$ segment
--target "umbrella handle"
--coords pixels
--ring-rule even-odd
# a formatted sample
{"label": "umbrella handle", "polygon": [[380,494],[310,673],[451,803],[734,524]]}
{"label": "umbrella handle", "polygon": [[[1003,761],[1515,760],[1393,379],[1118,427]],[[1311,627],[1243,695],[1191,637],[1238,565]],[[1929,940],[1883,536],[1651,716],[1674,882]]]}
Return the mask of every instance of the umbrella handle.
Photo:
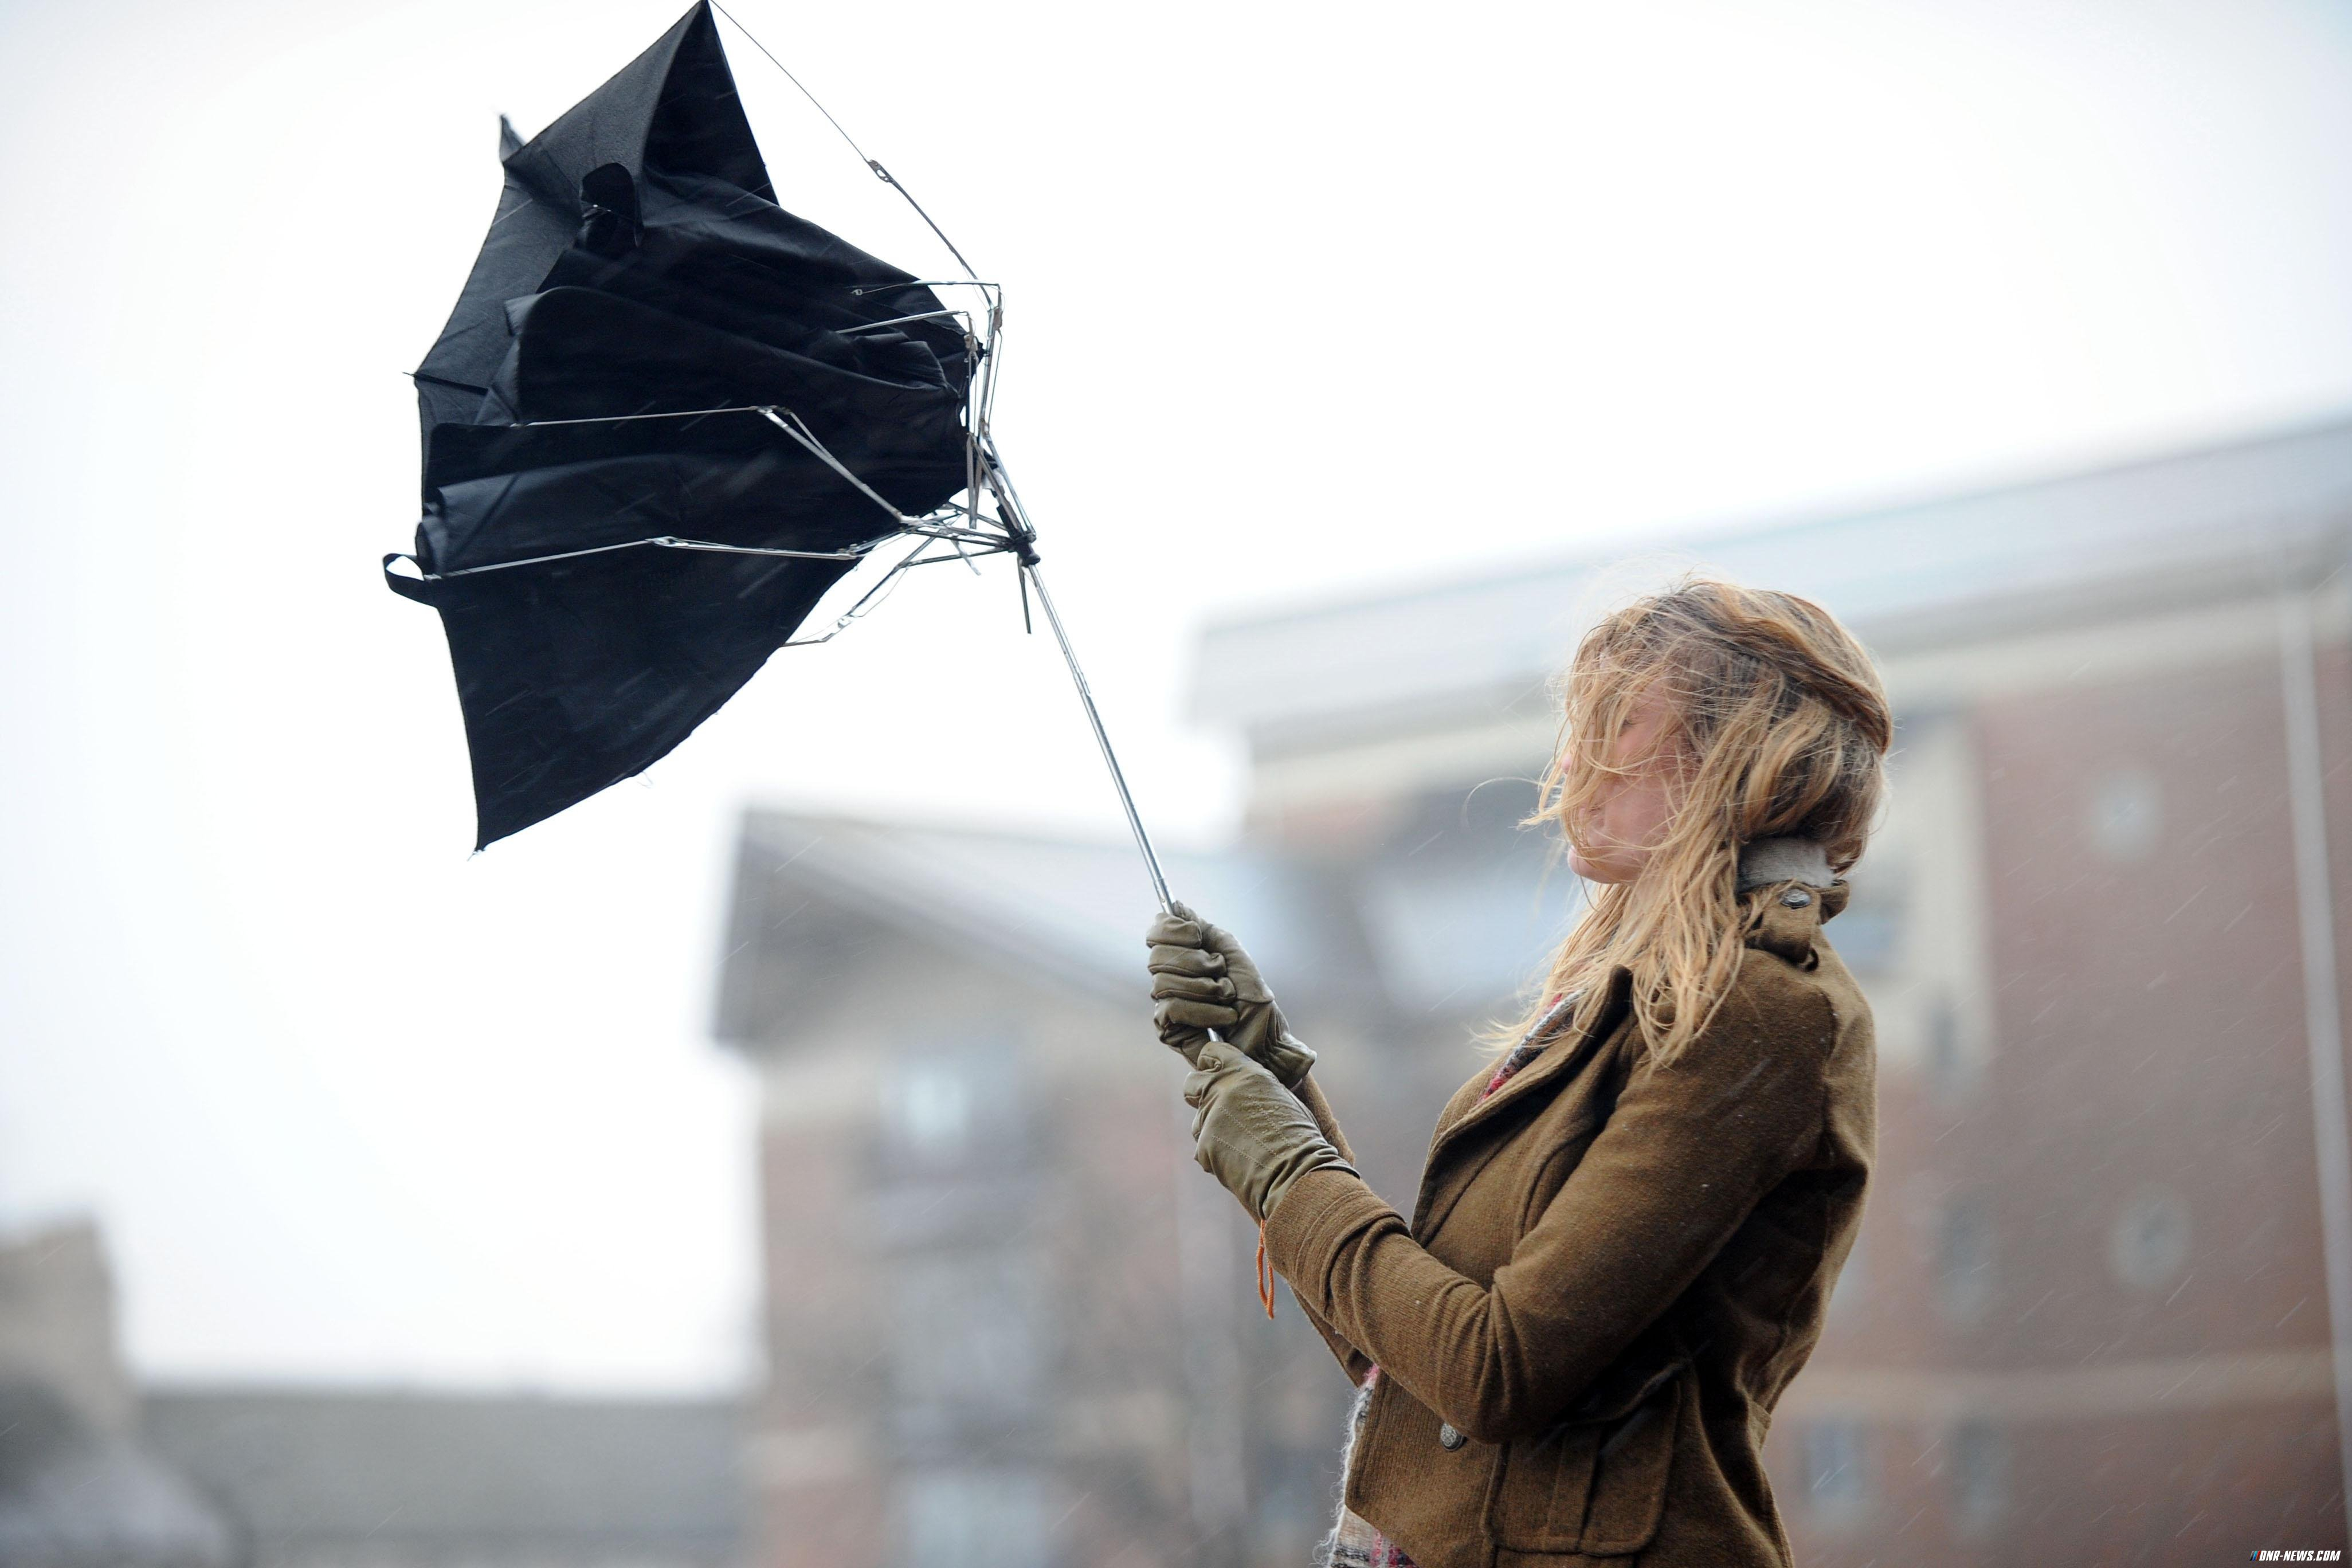
{"label": "umbrella handle", "polygon": [[1023,563],[1020,569],[1029,585],[1033,587],[1069,670],[1079,699],[1107,766],[1162,911],[1174,913],[1174,905],[1160,862],[1140,818],[1084,674],[1034,558]]}

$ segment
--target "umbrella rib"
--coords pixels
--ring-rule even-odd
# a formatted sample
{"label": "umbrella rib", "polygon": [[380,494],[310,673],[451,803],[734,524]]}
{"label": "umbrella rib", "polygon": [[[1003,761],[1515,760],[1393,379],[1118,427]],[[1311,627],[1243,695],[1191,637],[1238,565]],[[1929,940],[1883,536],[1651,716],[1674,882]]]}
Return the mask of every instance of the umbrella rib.
{"label": "umbrella rib", "polygon": [[758,412],[881,508],[904,528],[914,528],[917,520],[908,516],[861,479],[829,451],[796,414],[785,409],[783,417],[774,406],[762,406]]}
{"label": "umbrella rib", "polygon": [[970,531],[921,526],[911,524],[842,551],[826,552],[734,545],[668,536],[656,536],[436,573],[419,573],[416,580],[435,582],[649,546],[702,552],[829,562],[861,562],[887,540],[904,535],[946,542],[958,552],[908,564],[926,564],[961,559],[967,544],[982,553],[1009,552],[1013,546],[993,535]]}
{"label": "umbrella rib", "polygon": [[977,280],[977,271],[917,200],[880,163],[867,154],[845,128],[799,79],[725,6],[712,0],[713,7],[748,38],[759,51],[770,60],[835,129],[854,152],[879,179],[896,190],[965,270],[968,276]]}
{"label": "umbrella rib", "polygon": [[908,555],[897,563],[845,612],[836,618],[832,627],[825,633],[814,637],[792,639],[780,646],[786,647],[820,645],[830,641],[878,604],[877,595],[883,595],[902,574],[919,563],[916,558],[929,546],[928,542],[919,544]]}
{"label": "umbrella rib", "polygon": [[838,335],[847,335],[911,322],[946,318],[962,317],[968,312],[951,309],[941,310],[860,323],[837,329]]}
{"label": "umbrella rib", "polygon": [[649,546],[702,552],[821,561],[862,561],[894,532],[843,551],[823,552],[728,545],[710,542],[687,540],[670,536],[657,536],[437,573],[420,573],[418,580],[435,582]]}
{"label": "umbrella rib", "polygon": [[[622,416],[589,416],[518,422],[512,428],[530,428],[697,417],[736,413],[755,413],[768,419],[904,525],[910,525],[917,520],[908,517],[845,467],[808,429],[803,420],[788,408],[781,411],[791,422],[780,416],[778,405],[731,405],[693,410],[653,412]],[[900,321],[930,319],[925,315],[896,319]],[[868,326],[886,326],[893,322],[865,323]],[[943,311],[933,315],[956,315],[961,312]]]}
{"label": "umbrella rib", "polygon": [[[706,552],[811,560],[841,561],[862,561],[880,543],[878,540],[841,552],[813,552],[778,548],[740,546],[662,536],[645,542],[660,547]],[[892,533],[882,538],[897,537]]]}
{"label": "umbrella rib", "polygon": [[730,405],[703,409],[635,414],[627,416],[593,416],[522,421],[517,423],[513,428],[528,428],[694,417],[730,413],[766,413],[762,405]]}

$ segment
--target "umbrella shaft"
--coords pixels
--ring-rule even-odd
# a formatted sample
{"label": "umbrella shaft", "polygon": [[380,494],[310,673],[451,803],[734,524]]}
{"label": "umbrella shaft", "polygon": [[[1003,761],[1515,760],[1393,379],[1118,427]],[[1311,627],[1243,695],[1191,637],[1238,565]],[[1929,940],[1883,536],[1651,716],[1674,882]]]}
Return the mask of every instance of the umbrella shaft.
{"label": "umbrella shaft", "polygon": [[1068,668],[1089,724],[1099,747],[1162,910],[1172,911],[1172,900],[1162,869],[1136,807],[1085,676],[1036,565],[1029,563],[1022,567],[1037,597]]}

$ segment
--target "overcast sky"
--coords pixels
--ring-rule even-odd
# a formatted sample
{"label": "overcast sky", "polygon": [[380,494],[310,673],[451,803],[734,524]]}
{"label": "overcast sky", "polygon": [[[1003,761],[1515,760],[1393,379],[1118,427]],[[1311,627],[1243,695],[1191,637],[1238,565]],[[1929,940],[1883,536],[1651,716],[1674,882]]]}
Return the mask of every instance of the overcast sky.
{"label": "overcast sky", "polygon": [[[650,774],[474,858],[463,742],[437,619],[380,586],[375,557],[405,545],[416,509],[411,369],[443,321],[496,202],[496,114],[531,134],[668,26],[674,0],[7,3],[0,5],[0,136],[11,216],[0,258],[0,457],[7,480],[0,973],[0,1220],[95,1213],[117,1259],[134,1364],[156,1376],[366,1379],[575,1389],[712,1388],[749,1373],[754,1304],[751,1083],[706,1033],[731,836],[745,802],[1117,836],[1115,808],[1048,644],[1023,638],[1010,578],[926,574],[840,644],[787,655]],[[2044,473],[2352,410],[2352,8],[2336,0],[1801,0],[1452,6],[730,4],[1010,292],[1000,432],[1147,816],[1169,840],[1214,841],[1237,819],[1241,759],[1184,712],[1185,665],[1204,619],[1738,523]],[[721,26],[785,205],[918,271],[946,266],[934,243],[732,27]]]}

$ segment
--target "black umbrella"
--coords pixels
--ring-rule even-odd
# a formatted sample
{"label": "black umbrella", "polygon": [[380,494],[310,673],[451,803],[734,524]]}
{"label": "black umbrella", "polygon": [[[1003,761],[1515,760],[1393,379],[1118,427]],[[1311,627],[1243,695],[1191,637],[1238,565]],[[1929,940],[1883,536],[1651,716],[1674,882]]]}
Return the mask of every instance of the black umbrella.
{"label": "black umbrella", "polygon": [[[794,637],[824,592],[872,553],[910,540],[883,581],[912,566],[1009,552],[1070,655],[1037,571],[1033,534],[987,429],[1001,295],[980,280],[927,284],[781,208],[741,107],[709,5],[698,4],[653,47],[527,144],[503,126],[505,187],[495,221],[448,323],[415,375],[424,428],[423,514],[414,556],[384,558],[392,587],[440,611],[449,641],[472,762],[480,847],[644,770],[670,751]],[[1070,668],[1163,903],[1166,889],[1074,658]],[[950,309],[933,289],[952,289],[976,304]]]}

